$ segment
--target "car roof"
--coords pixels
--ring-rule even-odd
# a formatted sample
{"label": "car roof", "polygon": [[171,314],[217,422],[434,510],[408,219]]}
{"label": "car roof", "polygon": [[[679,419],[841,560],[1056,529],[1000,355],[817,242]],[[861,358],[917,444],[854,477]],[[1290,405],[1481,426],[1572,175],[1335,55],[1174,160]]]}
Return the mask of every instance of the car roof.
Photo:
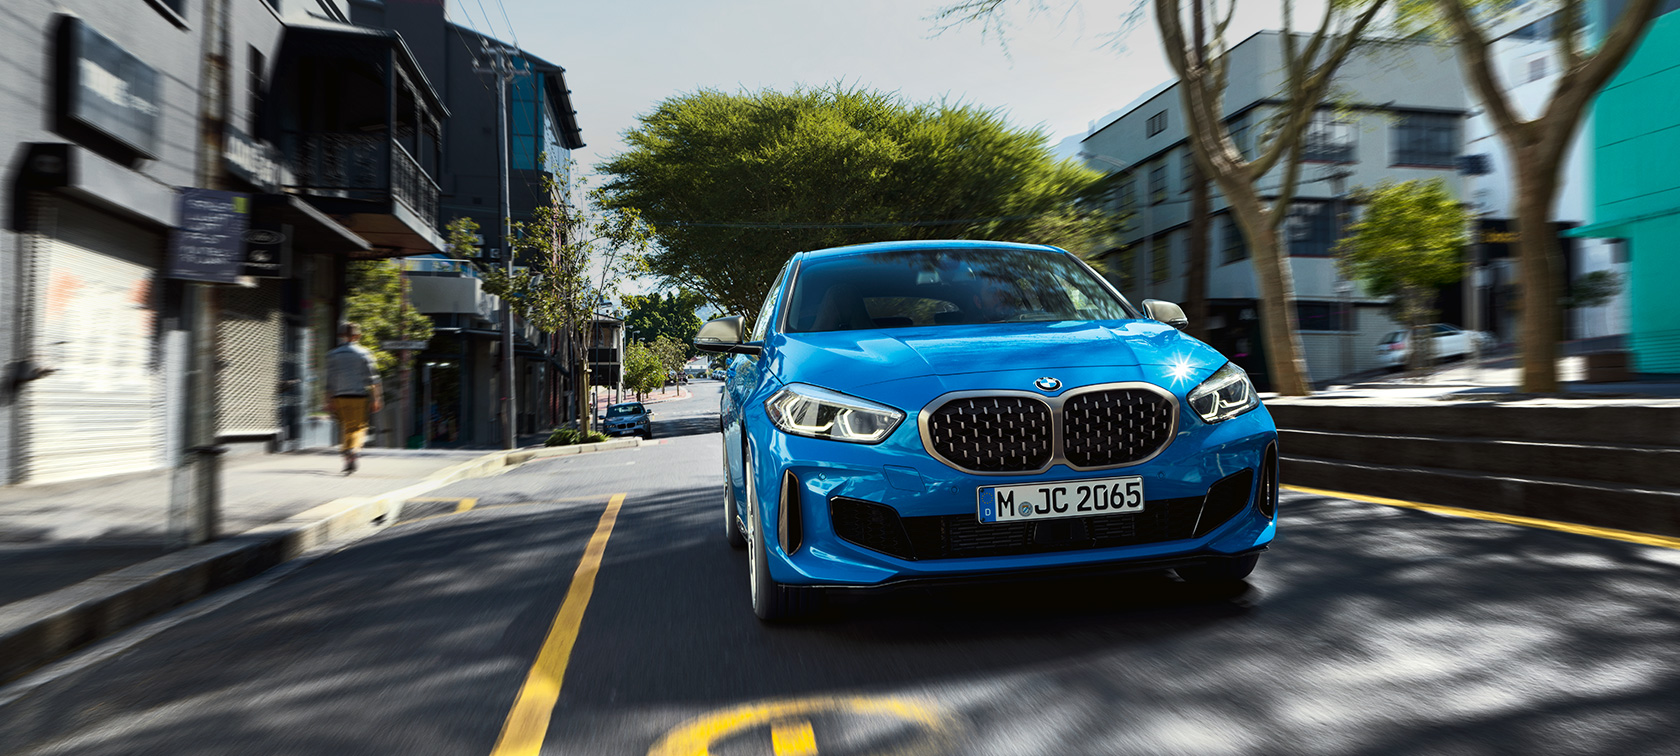
{"label": "car roof", "polygon": [[799,254],[804,259],[831,258],[884,252],[929,249],[985,249],[1066,252],[1058,247],[1046,245],[976,240],[953,239],[949,240],[921,240],[881,242],[853,245],[808,251]]}

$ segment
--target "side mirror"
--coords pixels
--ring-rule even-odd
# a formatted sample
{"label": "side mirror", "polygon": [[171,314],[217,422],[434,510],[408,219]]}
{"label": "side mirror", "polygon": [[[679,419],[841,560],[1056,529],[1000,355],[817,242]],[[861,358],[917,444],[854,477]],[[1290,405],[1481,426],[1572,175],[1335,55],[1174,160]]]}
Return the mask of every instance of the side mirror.
{"label": "side mirror", "polygon": [[1188,326],[1188,319],[1180,306],[1174,303],[1162,300],[1149,299],[1142,302],[1146,316],[1150,318],[1182,330]]}
{"label": "side mirror", "polygon": [[762,351],[762,344],[744,342],[743,318],[739,316],[730,316],[706,322],[698,331],[693,342],[694,346],[702,351],[727,353],[758,354]]}

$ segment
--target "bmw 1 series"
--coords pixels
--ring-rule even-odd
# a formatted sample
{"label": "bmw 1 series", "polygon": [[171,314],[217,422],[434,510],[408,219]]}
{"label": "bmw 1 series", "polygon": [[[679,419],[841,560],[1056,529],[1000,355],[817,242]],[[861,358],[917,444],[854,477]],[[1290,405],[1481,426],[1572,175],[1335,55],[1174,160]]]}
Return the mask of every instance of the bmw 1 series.
{"label": "bmw 1 series", "polygon": [[1188,322],[1177,304],[1151,299],[1135,305],[1079,257],[1054,247],[979,241],[919,241],[870,244],[798,253],[779,272],[750,327],[741,315],[710,321],[694,337],[698,349],[732,354],[721,398],[725,484],[722,519],[729,544],[746,550],[753,611],[765,621],[810,614],[829,593],[958,582],[1051,578],[1091,572],[1172,571],[1185,582],[1236,582],[1248,577],[1275,534],[1278,470],[1277,429],[1244,370],[1181,330]]}

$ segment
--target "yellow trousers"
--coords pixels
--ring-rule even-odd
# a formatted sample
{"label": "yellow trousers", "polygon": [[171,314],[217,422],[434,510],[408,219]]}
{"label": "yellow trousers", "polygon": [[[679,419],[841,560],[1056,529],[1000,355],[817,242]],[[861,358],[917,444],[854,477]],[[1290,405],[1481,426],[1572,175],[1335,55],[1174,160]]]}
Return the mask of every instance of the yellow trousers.
{"label": "yellow trousers", "polygon": [[369,426],[370,397],[339,396],[332,399],[332,408],[340,427],[341,450],[347,453],[359,451],[365,442]]}

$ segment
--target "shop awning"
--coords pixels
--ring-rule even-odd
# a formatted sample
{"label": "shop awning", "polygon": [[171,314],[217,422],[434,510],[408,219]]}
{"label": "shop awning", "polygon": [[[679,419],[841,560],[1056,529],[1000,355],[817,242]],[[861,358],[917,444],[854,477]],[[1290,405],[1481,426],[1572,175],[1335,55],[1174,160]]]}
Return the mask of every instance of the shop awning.
{"label": "shop awning", "polygon": [[1576,238],[1628,238],[1633,226],[1644,221],[1680,214],[1680,206],[1659,211],[1592,223],[1564,231],[1561,235]]}

